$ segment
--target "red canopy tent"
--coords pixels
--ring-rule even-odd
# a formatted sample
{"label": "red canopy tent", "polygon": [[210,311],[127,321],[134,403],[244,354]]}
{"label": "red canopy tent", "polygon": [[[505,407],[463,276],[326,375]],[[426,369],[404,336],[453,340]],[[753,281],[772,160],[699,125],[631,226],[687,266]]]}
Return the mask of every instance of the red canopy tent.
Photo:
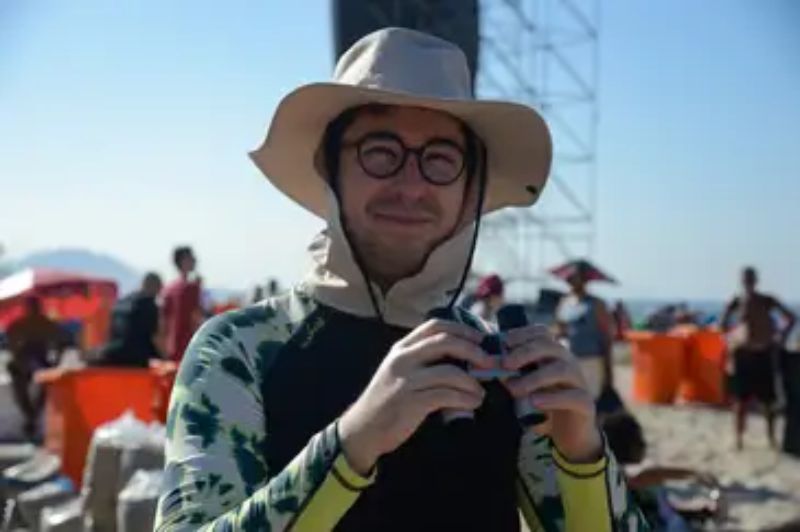
{"label": "red canopy tent", "polygon": [[97,347],[105,341],[111,308],[116,300],[118,289],[115,280],[93,277],[77,273],[47,269],[30,268],[19,272],[0,280],[0,329],[4,329],[15,319],[23,314],[27,297],[35,296],[41,299],[46,314],[57,321],[81,321],[83,330],[83,348]]}

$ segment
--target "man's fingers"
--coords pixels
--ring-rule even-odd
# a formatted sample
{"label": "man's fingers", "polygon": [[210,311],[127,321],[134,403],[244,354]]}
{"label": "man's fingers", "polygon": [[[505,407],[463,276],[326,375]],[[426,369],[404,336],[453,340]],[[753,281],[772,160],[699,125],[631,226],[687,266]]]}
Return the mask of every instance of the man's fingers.
{"label": "man's fingers", "polygon": [[440,332],[424,338],[414,344],[405,347],[403,358],[407,360],[411,360],[420,365],[428,365],[446,358],[453,358],[481,368],[493,368],[496,364],[495,359],[487,354],[474,342],[450,334],[446,332]]}
{"label": "man's fingers", "polygon": [[416,390],[421,391],[434,388],[450,388],[480,396],[485,395],[485,390],[476,379],[461,369],[451,364],[442,364],[422,369],[414,378],[414,382],[410,385]]}
{"label": "man's fingers", "polygon": [[586,388],[578,368],[571,361],[561,360],[555,360],[522,376],[505,381],[506,386],[514,397],[524,397],[542,390],[552,388]]}
{"label": "man's fingers", "polygon": [[563,411],[587,417],[592,416],[595,410],[595,403],[588,391],[581,389],[574,388],[570,389],[543,391],[531,395],[530,400],[535,407],[545,412],[556,411]]}
{"label": "man's fingers", "polygon": [[504,333],[504,338],[507,346],[512,350],[524,344],[537,340],[553,340],[553,337],[548,327],[540,324],[534,324],[510,330]]}
{"label": "man's fingers", "polygon": [[531,341],[515,348],[503,359],[502,363],[504,369],[514,371],[519,370],[529,365],[542,363],[554,359],[570,358],[572,356],[567,349],[559,343],[551,339],[540,339]]}
{"label": "man's fingers", "polygon": [[466,325],[461,323],[437,319],[432,319],[419,326],[398,342],[398,345],[405,347],[410,346],[420,341],[425,338],[441,333],[446,333],[477,344],[483,339],[484,334]]}

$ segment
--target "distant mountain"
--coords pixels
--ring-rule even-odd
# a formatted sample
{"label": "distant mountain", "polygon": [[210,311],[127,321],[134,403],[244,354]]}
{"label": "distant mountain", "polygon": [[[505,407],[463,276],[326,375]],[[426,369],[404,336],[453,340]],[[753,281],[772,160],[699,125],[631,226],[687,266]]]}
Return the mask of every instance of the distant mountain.
{"label": "distant mountain", "polygon": [[14,262],[14,270],[32,267],[49,268],[64,270],[95,276],[109,278],[116,281],[122,294],[126,293],[137,288],[141,280],[141,273],[134,268],[111,256],[77,248],[64,248],[33,253]]}
{"label": "distant mountain", "polygon": [[[120,294],[124,295],[138,288],[144,274],[115,257],[78,248],[64,248],[60,249],[36,252],[20,259],[11,261],[9,273],[22,269],[32,267],[59,269],[94,276],[114,279],[118,284]],[[244,296],[243,292],[239,290],[232,290],[220,287],[207,287],[208,295],[212,301],[225,301]]]}

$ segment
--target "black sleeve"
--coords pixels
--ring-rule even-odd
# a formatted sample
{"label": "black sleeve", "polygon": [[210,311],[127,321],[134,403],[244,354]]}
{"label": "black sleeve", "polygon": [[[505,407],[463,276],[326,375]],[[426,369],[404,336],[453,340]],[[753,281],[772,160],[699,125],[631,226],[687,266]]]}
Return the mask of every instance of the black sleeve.
{"label": "black sleeve", "polygon": [[146,298],[139,298],[133,303],[130,314],[130,324],[129,326],[131,333],[140,338],[146,338],[150,339],[157,333],[159,316],[158,307],[152,299]]}
{"label": "black sleeve", "polygon": [[158,313],[158,309],[156,305],[153,301],[148,299],[149,300],[140,300],[137,306],[136,313],[142,332],[147,334],[149,338],[153,336],[157,333],[158,327],[158,321],[159,317]]}

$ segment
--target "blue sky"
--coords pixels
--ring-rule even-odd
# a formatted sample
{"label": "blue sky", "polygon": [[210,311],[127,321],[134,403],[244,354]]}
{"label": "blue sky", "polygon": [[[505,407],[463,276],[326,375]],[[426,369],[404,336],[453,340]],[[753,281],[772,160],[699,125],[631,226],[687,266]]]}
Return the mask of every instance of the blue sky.
{"label": "blue sky", "polygon": [[[78,246],[115,255],[136,267],[170,272],[169,251],[176,242],[190,242],[197,248],[204,276],[214,285],[240,287],[274,274],[288,282],[298,278],[306,268],[305,245],[321,224],[273,190],[246,158],[246,152],[259,144],[278,99],[298,84],[327,78],[332,68],[329,1],[220,3],[208,1],[74,2],[3,0],[0,17],[0,240],[13,256],[57,246]],[[600,47],[597,260],[624,282],[608,295],[718,299],[735,289],[738,268],[752,262],[763,270],[764,288],[800,301],[800,246],[795,234],[800,222],[800,5],[792,0],[725,0],[653,2],[619,0],[603,3]]]}

